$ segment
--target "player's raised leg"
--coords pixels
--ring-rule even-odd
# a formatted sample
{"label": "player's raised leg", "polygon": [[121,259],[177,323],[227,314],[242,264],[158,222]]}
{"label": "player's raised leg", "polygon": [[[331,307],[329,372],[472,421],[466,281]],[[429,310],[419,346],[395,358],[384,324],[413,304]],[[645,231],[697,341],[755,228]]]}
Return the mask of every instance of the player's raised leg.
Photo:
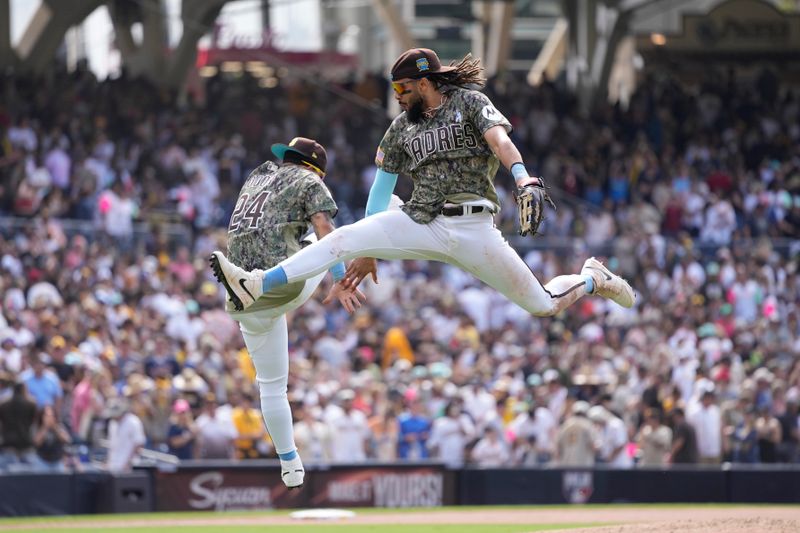
{"label": "player's raised leg", "polygon": [[[458,264],[523,308],[536,316],[551,316],[557,314],[586,294],[595,294],[609,298],[626,307],[632,307],[634,299],[633,291],[626,281],[610,272],[597,261],[587,263],[580,274],[558,276],[544,284],[540,282],[514,249],[510,247],[498,230],[491,225],[491,220],[483,215],[460,220],[455,231],[459,244],[452,253]],[[598,264],[603,268],[598,270]]]}
{"label": "player's raised leg", "polygon": [[401,211],[385,211],[347,226],[339,228],[316,243],[306,247],[267,271],[245,271],[227,260],[222,252],[214,251],[210,260],[217,279],[224,285],[234,303],[240,302],[245,310],[265,292],[282,285],[304,280],[323,272],[338,262],[358,257],[372,257],[380,259],[421,259],[447,261],[447,250],[452,244],[448,230],[438,223],[417,224]]}

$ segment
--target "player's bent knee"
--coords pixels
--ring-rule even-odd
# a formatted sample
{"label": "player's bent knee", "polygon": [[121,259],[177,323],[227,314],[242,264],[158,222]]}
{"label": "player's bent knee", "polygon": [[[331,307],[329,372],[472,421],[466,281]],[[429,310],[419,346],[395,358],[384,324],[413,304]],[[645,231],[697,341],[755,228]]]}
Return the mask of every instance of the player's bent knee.
{"label": "player's bent knee", "polygon": [[558,312],[554,305],[546,308],[529,308],[528,310],[533,316],[541,318],[554,316]]}
{"label": "player's bent knee", "polygon": [[263,399],[267,399],[282,398],[287,396],[288,382],[288,378],[280,378],[272,380],[259,380],[259,387],[260,397]]}

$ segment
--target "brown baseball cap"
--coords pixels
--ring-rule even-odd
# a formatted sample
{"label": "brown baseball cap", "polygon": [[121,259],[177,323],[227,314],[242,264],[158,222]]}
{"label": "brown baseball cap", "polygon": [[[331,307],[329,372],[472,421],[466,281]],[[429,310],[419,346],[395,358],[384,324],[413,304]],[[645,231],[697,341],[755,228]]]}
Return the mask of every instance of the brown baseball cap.
{"label": "brown baseball cap", "polygon": [[425,48],[414,48],[408,50],[401,54],[392,67],[390,76],[392,81],[408,78],[416,79],[424,77],[430,74],[452,71],[456,68],[452,66],[442,66],[441,62],[437,54],[433,50]]}
{"label": "brown baseball cap", "polygon": [[326,172],[327,158],[326,151],[322,145],[315,140],[302,137],[296,137],[290,141],[288,145],[279,143],[271,146],[272,153],[281,160],[285,159],[286,152],[293,152],[299,154],[303,160],[319,169],[323,174]]}

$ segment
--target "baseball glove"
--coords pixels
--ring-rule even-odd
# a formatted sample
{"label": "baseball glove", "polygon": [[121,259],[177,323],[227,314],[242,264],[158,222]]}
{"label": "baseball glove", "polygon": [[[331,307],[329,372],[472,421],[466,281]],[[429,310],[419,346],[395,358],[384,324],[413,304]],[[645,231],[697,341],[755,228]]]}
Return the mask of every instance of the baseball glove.
{"label": "baseball glove", "polygon": [[523,236],[528,235],[535,236],[538,232],[540,226],[544,219],[544,213],[545,203],[549,204],[554,210],[556,208],[555,204],[546,192],[544,180],[540,176],[538,185],[528,185],[517,189],[515,199],[518,205],[519,223],[520,227],[519,234]]}

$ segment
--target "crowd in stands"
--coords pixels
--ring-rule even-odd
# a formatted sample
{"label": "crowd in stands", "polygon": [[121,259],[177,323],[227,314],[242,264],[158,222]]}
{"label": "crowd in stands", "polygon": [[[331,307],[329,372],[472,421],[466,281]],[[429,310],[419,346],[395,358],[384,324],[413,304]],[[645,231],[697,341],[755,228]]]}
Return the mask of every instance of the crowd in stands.
{"label": "crowd in stands", "polygon": [[[300,453],[306,462],[439,459],[450,465],[509,466],[604,463],[618,468],[676,463],[797,462],[800,439],[800,275],[800,95],[767,72],[748,84],[724,75],[697,86],[683,87],[672,79],[645,78],[627,107],[599,104],[585,117],[570,94],[552,83],[533,89],[512,75],[492,79],[486,91],[514,125],[514,137],[532,171],[548,177],[560,207],[546,222],[544,238],[525,242],[519,252],[541,280],[577,271],[588,254],[602,256],[637,289],[638,303],[631,311],[589,296],[556,318],[535,319],[462,271],[436,262],[380,262],[379,284],[364,282],[369,302],[353,316],[313,299],[290,317],[290,392]],[[142,446],[186,459],[275,457],[260,416],[253,369],[236,325],[223,311],[223,293],[205,264],[209,252],[225,245],[225,226],[247,172],[269,156],[269,145],[299,135],[317,138],[329,148],[329,184],[340,207],[339,225],[361,218],[374,171],[371,158],[389,119],[362,102],[386,100],[386,83],[377,76],[342,85],[362,100],[337,98],[323,86],[288,77],[272,90],[246,80],[210,79],[202,99],[176,97],[137,79],[98,81],[86,70],[36,80],[10,76],[0,82],[0,470],[88,468],[84,452],[108,438],[108,468],[128,470]],[[511,237],[516,216],[506,174],[496,180],[504,208],[496,224]],[[406,195],[411,185],[402,179],[397,194]]]}

